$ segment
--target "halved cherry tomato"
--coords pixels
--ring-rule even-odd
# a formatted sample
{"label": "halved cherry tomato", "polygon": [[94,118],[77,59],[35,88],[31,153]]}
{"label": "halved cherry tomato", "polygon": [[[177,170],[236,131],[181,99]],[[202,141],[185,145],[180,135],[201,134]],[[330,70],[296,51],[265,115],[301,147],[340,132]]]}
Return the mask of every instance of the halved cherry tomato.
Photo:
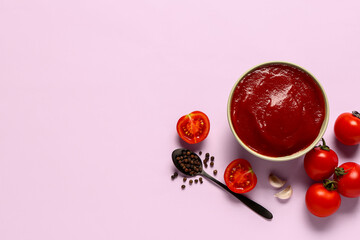
{"label": "halved cherry tomato", "polygon": [[210,123],[209,119],[205,113],[199,111],[195,111],[183,116],[178,120],[177,125],[177,131],[180,137],[186,142],[192,144],[198,143],[204,140],[208,135],[210,128]]}
{"label": "halved cherry tomato", "polygon": [[237,159],[233,161],[227,166],[227,167],[224,174],[224,179],[227,186],[230,190],[236,193],[245,193],[250,191],[256,186],[257,182],[257,178],[250,164],[247,160],[243,159]]}
{"label": "halved cherry tomato", "polygon": [[351,198],[360,197],[360,165],[354,162],[346,162],[339,166],[335,171],[334,179],[338,182],[337,187],[338,192],[343,196]]}
{"label": "halved cherry tomato", "polygon": [[336,120],[334,126],[334,132],[337,139],[342,143],[346,145],[355,145],[360,143],[360,113],[356,111],[351,112],[353,113],[344,113],[340,115],[339,116]]}
{"label": "halved cherry tomato", "polygon": [[327,146],[324,139],[322,138],[323,144],[314,148],[305,155],[304,162],[304,167],[307,174],[310,178],[316,181],[320,181],[330,177],[334,172],[338,164],[338,157],[336,153]]}
{"label": "halved cherry tomato", "polygon": [[322,183],[315,183],[307,190],[305,199],[306,205],[309,211],[314,215],[318,217],[326,217],[331,215],[336,212],[339,208],[341,203],[341,198],[339,194],[336,190],[336,182],[329,180],[327,180]]}

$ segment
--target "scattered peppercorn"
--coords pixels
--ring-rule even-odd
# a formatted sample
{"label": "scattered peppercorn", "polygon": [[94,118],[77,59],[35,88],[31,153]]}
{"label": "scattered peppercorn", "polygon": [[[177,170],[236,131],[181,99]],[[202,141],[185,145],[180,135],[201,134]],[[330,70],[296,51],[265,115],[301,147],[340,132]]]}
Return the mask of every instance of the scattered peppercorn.
{"label": "scattered peppercorn", "polygon": [[186,189],[184,188],[187,186],[183,185],[181,187],[182,189]]}
{"label": "scattered peppercorn", "polygon": [[214,161],[214,156],[211,156],[210,160],[213,161]]}
{"label": "scattered peppercorn", "polygon": [[198,183],[198,179],[196,179],[194,181],[196,185]]}
{"label": "scattered peppercorn", "polygon": [[202,151],[201,152],[200,150],[199,155],[202,155]]}
{"label": "scattered peppercorn", "polygon": [[205,156],[207,158],[209,158],[210,154],[208,153],[206,153]]}
{"label": "scattered peppercorn", "polygon": [[213,173],[215,175],[217,175],[217,170],[214,170]]}
{"label": "scattered peppercorn", "polygon": [[194,180],[189,180],[189,184],[192,185],[193,181]]}
{"label": "scattered peppercorn", "polygon": [[176,173],[175,171],[174,173],[171,177],[172,180],[174,180],[178,175],[177,171]]}
{"label": "scattered peppercorn", "polygon": [[213,167],[214,166],[214,162],[210,162],[210,167]]}
{"label": "scattered peppercorn", "polygon": [[183,179],[183,182],[186,182],[187,178],[185,176]]}
{"label": "scattered peppercorn", "polygon": [[203,178],[201,177],[199,179],[201,185],[203,182]]}

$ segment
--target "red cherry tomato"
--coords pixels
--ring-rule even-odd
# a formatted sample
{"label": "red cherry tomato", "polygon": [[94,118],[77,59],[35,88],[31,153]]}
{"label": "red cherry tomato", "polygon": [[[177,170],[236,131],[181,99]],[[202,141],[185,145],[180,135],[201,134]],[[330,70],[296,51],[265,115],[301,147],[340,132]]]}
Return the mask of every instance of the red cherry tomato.
{"label": "red cherry tomato", "polygon": [[310,178],[316,181],[320,181],[330,177],[334,172],[338,164],[338,157],[336,153],[328,147],[322,138],[323,145],[318,146],[313,149],[306,154],[304,160],[304,167],[307,174]]}
{"label": "red cherry tomato", "polygon": [[198,143],[204,140],[208,135],[210,128],[210,123],[209,119],[205,113],[199,111],[195,111],[183,116],[178,120],[177,125],[177,131],[180,137],[186,142],[192,144]]}
{"label": "red cherry tomato", "polygon": [[305,198],[306,205],[308,210],[314,215],[320,217],[326,217],[331,215],[337,211],[340,206],[341,202],[341,198],[339,194],[336,190],[329,190],[321,183],[315,183],[307,190]]}
{"label": "red cherry tomato", "polygon": [[360,165],[356,163],[352,162],[346,162],[338,167],[335,171],[334,179],[338,182],[338,186],[337,187],[340,194],[346,197],[352,198],[359,197],[360,195]]}
{"label": "red cherry tomato", "polygon": [[256,186],[257,182],[257,178],[250,164],[247,160],[243,159],[237,159],[233,161],[232,161],[227,167],[224,174],[224,179],[226,184],[230,190],[236,193],[245,193],[250,191]]}
{"label": "red cherry tomato", "polygon": [[346,145],[355,145],[360,143],[360,114],[356,111],[351,112],[353,113],[344,113],[339,116],[336,120],[334,126],[334,130],[336,138],[342,143]]}

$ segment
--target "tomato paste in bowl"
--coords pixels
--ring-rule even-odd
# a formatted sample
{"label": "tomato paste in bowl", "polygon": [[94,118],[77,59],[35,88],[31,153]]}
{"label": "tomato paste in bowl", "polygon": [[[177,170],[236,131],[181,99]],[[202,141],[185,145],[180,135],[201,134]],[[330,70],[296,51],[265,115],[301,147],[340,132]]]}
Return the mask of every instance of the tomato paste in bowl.
{"label": "tomato paste in bowl", "polygon": [[319,141],[323,135],[326,129],[328,121],[328,104],[326,96],[321,86],[314,76],[304,69],[294,64],[282,62],[270,62],[256,66],[245,73],[237,82],[233,88],[230,95],[228,105],[228,118],[231,129],[236,138],[243,147],[253,154],[267,160],[283,161],[296,158],[304,154],[313,148]]}

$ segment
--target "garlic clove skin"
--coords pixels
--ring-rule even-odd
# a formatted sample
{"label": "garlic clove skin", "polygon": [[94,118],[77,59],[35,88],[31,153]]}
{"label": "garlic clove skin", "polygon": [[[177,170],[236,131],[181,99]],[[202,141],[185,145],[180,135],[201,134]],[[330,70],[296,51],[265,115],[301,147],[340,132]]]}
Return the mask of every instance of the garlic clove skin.
{"label": "garlic clove skin", "polygon": [[280,188],[284,186],[286,182],[275,175],[274,174],[270,174],[269,177],[269,181],[270,185],[274,187],[275,188]]}
{"label": "garlic clove skin", "polygon": [[285,200],[290,198],[291,197],[293,193],[293,188],[292,190],[291,185],[290,185],[281,191],[275,194],[274,196],[280,199],[281,199]]}

